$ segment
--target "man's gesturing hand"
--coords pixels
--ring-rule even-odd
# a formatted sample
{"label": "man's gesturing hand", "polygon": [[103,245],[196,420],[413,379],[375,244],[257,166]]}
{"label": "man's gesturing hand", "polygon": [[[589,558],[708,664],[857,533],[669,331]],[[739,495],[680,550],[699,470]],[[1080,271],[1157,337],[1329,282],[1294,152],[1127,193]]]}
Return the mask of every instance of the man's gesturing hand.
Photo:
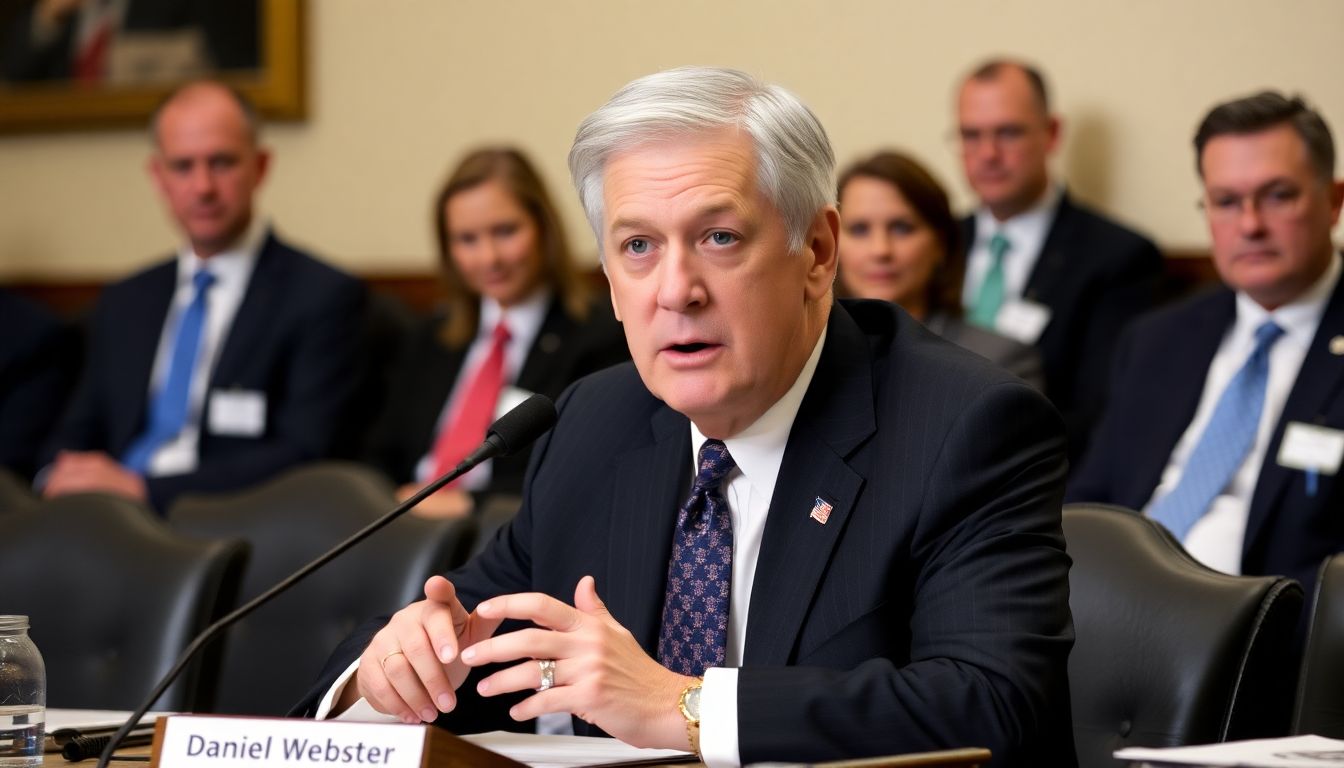
{"label": "man's gesturing hand", "polygon": [[486,639],[499,627],[502,617],[483,617],[477,613],[468,614],[458,599],[453,585],[443,576],[434,576],[425,583],[426,599],[412,604],[396,613],[386,627],[379,631],[361,656],[355,686],[348,686],[336,711],[344,710],[358,696],[363,696],[377,711],[396,716],[408,724],[435,720],[440,712],[450,712],[456,705],[456,690],[471,671],[459,657],[460,650]]}
{"label": "man's gesturing hand", "polygon": [[534,694],[510,709],[514,720],[530,719],[547,712],[570,712],[625,742],[640,747],[687,749],[686,726],[677,706],[680,693],[693,679],[670,671],[646,654],[631,634],[612,617],[598,596],[593,578],[587,575],[577,584],[573,608],[545,594],[529,593],[500,596],[481,603],[475,614],[492,622],[491,633],[504,618],[530,621],[539,626],[492,637],[485,636],[473,643],[464,637],[461,659],[468,666],[523,660],[480,681],[477,689],[484,697],[538,688],[542,683],[539,660],[554,660],[554,687]]}

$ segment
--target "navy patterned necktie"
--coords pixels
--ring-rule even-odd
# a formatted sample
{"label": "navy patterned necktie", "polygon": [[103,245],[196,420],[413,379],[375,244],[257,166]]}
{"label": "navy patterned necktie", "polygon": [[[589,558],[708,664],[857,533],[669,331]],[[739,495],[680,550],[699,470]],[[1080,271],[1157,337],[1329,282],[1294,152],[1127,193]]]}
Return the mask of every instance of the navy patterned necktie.
{"label": "navy patterned necktie", "polygon": [[667,580],[666,595],[657,654],[659,662],[669,669],[682,675],[699,676],[709,667],[724,665],[732,568],[733,541],[729,507],[719,488],[724,478],[736,465],[723,442],[708,439],[700,449],[697,473],[689,497],[679,510]]}

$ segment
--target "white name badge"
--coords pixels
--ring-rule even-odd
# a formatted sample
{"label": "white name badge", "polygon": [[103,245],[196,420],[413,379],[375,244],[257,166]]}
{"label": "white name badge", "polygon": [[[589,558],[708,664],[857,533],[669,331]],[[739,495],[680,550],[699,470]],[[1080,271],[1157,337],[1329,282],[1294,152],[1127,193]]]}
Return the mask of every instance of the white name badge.
{"label": "white name badge", "polygon": [[516,762],[465,741],[433,726],[327,720],[322,721],[276,718],[201,716],[171,716],[158,721],[151,765],[155,768],[327,768],[416,768],[437,765],[520,766]]}
{"label": "white name badge", "polygon": [[1290,422],[1286,428],[1277,459],[1278,464],[1287,468],[1314,472],[1331,476],[1337,473],[1344,458],[1344,431],[1300,422]]}
{"label": "white name badge", "polygon": [[504,386],[501,391],[496,404],[494,418],[497,419],[515,407],[519,405],[534,393],[514,386]]}
{"label": "white name badge", "polygon": [[995,330],[1003,335],[1028,345],[1034,345],[1051,320],[1051,312],[1049,308],[1041,304],[1024,299],[1006,302],[1001,307],[995,319]]}
{"label": "white name badge", "polygon": [[245,390],[216,390],[211,393],[208,417],[208,431],[217,435],[241,437],[261,437],[266,431],[266,396],[264,392]]}

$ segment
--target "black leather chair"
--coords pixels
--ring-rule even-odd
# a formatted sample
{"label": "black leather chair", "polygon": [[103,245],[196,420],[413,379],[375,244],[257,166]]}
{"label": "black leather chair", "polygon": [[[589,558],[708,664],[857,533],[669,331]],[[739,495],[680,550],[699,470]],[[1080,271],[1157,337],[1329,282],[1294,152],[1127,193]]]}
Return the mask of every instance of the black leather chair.
{"label": "black leather chair", "polygon": [[[44,501],[35,511],[0,515],[0,612],[30,616],[30,635],[45,658],[49,707],[127,710],[137,708],[197,633],[234,606],[248,549],[241,540],[196,541],[174,534],[148,508],[121,498],[97,494],[80,494]],[[194,662],[154,705],[156,709],[191,710],[208,706],[218,672],[219,654],[208,652]]]}
{"label": "black leather chair", "polygon": [[7,469],[0,467],[0,515],[12,512],[30,511],[36,508],[41,500],[33,493],[30,486],[23,478]]}
{"label": "black leather chair", "polygon": [[[475,528],[471,521],[431,521],[406,515],[374,534],[229,630],[216,712],[273,715],[285,714],[312,685],[329,653],[363,620],[392,612],[423,596],[423,583],[429,576],[462,562],[469,550]],[[394,489],[382,474],[361,465],[327,462],[299,468],[249,490],[225,496],[183,496],[169,511],[169,524],[181,532],[203,537],[242,537],[251,544],[253,555],[243,581],[242,600],[251,599],[395,506]]]}
{"label": "black leather chair", "polygon": [[1338,554],[1323,562],[1314,596],[1297,700],[1294,713],[1294,733],[1320,735],[1344,740],[1344,554]]}
{"label": "black leather chair", "polygon": [[1070,600],[1077,638],[1069,663],[1074,733],[1080,768],[1123,765],[1111,757],[1113,751],[1130,745],[1160,747],[1287,735],[1296,665],[1294,633],[1303,602],[1301,586],[1289,578],[1233,576],[1216,572],[1195,561],[1162,526],[1131,511],[1102,505],[1075,504],[1064,507],[1063,526],[1072,563]]}

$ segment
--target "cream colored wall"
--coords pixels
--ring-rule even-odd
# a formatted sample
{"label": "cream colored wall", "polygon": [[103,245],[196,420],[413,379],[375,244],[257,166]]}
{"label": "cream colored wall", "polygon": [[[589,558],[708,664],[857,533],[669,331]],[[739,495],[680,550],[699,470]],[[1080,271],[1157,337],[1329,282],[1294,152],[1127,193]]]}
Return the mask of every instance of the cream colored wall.
{"label": "cream colored wall", "polygon": [[[1207,239],[1193,202],[1198,195],[1188,140],[1200,116],[1213,102],[1266,86],[1302,92],[1344,133],[1344,3],[1339,0],[948,0],[676,0],[499,0],[484,2],[433,0],[308,0],[311,111],[307,123],[271,126],[266,135],[278,158],[261,200],[284,233],[357,273],[424,271],[432,266],[428,200],[451,162],[466,148],[486,141],[516,142],[534,155],[562,203],[576,248],[591,255],[591,238],[569,187],[563,159],[577,122],[628,78],[683,62],[738,66],[793,89],[827,125],[841,163],[881,145],[901,146],[925,158],[964,205],[968,200],[948,138],[953,83],[974,61],[993,53],[1021,54],[1038,62],[1050,77],[1067,132],[1058,167],[1076,192],[1151,233],[1165,248],[1203,248]],[[148,145],[139,131],[0,138],[0,278],[110,278],[140,266],[175,241],[142,170]]]}

